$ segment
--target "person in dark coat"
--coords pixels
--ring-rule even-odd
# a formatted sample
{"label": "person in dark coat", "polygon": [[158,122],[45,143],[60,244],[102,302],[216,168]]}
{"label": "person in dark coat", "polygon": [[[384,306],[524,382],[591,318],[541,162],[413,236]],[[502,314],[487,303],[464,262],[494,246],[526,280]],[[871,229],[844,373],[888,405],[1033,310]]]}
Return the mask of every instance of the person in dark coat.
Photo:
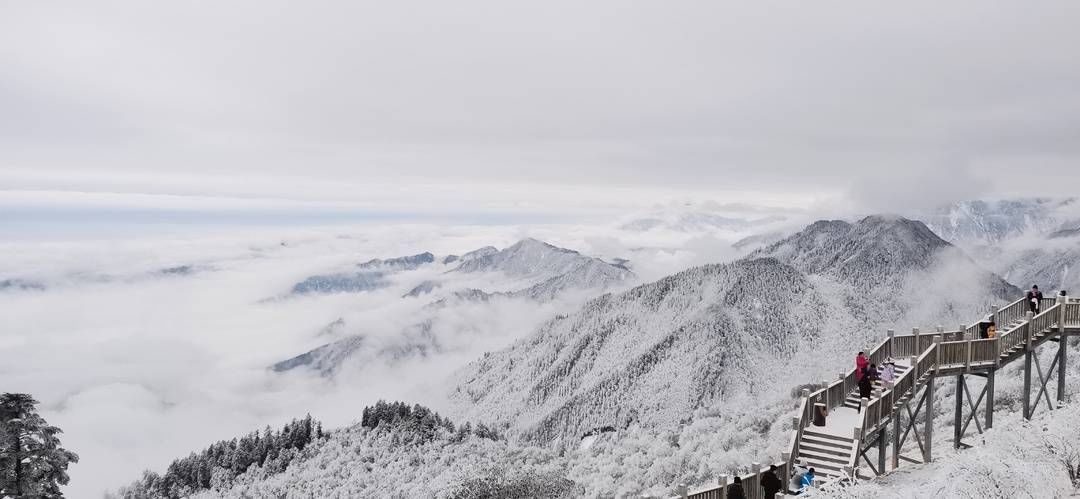
{"label": "person in dark coat", "polygon": [[775,494],[781,491],[783,487],[783,484],[777,475],[778,469],[775,465],[771,465],[769,471],[765,472],[761,479],[761,485],[764,491],[764,496],[766,499],[770,499],[774,498]]}
{"label": "person in dark coat", "polygon": [[728,486],[727,493],[727,499],[746,499],[742,485],[741,477],[735,476],[732,484]]}
{"label": "person in dark coat", "polygon": [[1032,313],[1037,315],[1039,313],[1040,303],[1043,298],[1043,295],[1039,289],[1037,285],[1033,285],[1031,289],[1026,296],[1028,303],[1029,309]]}
{"label": "person in dark coat", "polygon": [[860,404],[859,409],[861,412],[861,399],[868,399],[871,397],[873,385],[873,376],[870,367],[867,367],[867,369],[860,378],[858,382]]}

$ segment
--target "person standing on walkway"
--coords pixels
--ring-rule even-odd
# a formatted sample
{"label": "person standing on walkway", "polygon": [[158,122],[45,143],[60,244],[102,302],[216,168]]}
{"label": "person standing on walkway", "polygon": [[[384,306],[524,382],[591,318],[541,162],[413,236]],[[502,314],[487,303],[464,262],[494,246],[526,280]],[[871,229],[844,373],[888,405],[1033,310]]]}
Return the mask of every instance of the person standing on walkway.
{"label": "person standing on walkway", "polygon": [[860,406],[859,410],[861,411],[861,399],[868,399],[871,397],[874,377],[873,372],[871,367],[867,367],[858,382],[860,402]]}
{"label": "person standing on walkway", "polygon": [[781,491],[783,487],[782,483],[777,474],[778,469],[775,465],[771,465],[769,470],[762,476],[761,483],[764,493],[764,497],[770,499],[774,498],[775,494]]}
{"label": "person standing on walkway", "polygon": [[893,388],[895,380],[895,367],[892,359],[888,359],[883,367],[881,374],[881,380],[884,384],[885,390],[890,390]]}
{"label": "person standing on walkway", "polygon": [[855,371],[856,381],[860,380],[865,372],[865,370],[869,363],[868,359],[865,356],[864,352],[859,351],[855,360],[856,367]]}
{"label": "person standing on walkway", "polygon": [[732,484],[728,487],[727,492],[727,498],[732,499],[746,499],[742,485],[742,481],[740,477],[736,475]]}
{"label": "person standing on walkway", "polygon": [[1041,300],[1043,299],[1043,293],[1039,290],[1037,285],[1033,285],[1031,289],[1026,296],[1029,306],[1030,311],[1034,314],[1037,315],[1039,312]]}

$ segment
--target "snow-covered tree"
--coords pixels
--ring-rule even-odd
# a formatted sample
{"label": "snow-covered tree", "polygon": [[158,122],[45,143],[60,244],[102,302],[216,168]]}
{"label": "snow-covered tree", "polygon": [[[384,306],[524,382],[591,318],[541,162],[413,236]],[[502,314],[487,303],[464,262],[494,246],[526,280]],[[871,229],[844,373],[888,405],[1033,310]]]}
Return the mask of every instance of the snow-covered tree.
{"label": "snow-covered tree", "polygon": [[4,393],[0,398],[0,496],[18,498],[64,497],[59,487],[69,482],[67,471],[69,464],[78,462],[78,457],[75,453],[62,448],[58,435],[63,432],[57,427],[49,425],[37,412],[35,406],[39,403],[28,394]]}

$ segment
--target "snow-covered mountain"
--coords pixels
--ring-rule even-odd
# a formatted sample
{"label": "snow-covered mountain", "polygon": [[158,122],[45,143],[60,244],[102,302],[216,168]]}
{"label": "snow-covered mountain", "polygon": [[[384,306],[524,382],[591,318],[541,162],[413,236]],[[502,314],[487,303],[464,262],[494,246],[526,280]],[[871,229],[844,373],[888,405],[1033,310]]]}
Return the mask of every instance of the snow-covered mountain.
{"label": "snow-covered mountain", "polygon": [[[780,415],[793,388],[827,374],[815,374],[819,353],[836,365],[841,361],[826,348],[832,346],[846,358],[852,345],[878,337],[887,326],[937,323],[954,324],[980,314],[988,303],[1005,301],[1020,291],[977,265],[921,223],[897,217],[870,216],[856,223],[823,221],[732,264],[702,266],[614,295],[606,295],[590,302],[575,314],[555,319],[506,350],[492,354],[464,368],[450,394],[461,414],[507,424],[524,440],[549,443],[576,439],[591,428],[639,426],[670,429],[696,412],[722,402],[733,417],[751,399],[759,403],[758,413]],[[803,350],[816,352],[809,355],[793,355]]]}
{"label": "snow-covered mountain", "polygon": [[[461,469],[483,469],[486,463],[514,463],[527,471],[573,483],[574,496],[670,496],[675,483],[713,483],[717,474],[777,456],[788,442],[794,395],[801,386],[835,378],[837,367],[849,362],[854,352],[880,340],[885,329],[961,323],[981,314],[989,302],[1003,303],[1020,291],[979,266],[958,249],[935,235],[922,223],[896,217],[871,216],[854,223],[823,220],[733,263],[698,266],[647,284],[594,298],[572,313],[558,314],[507,348],[484,355],[448,379],[449,407],[453,420],[482,422],[508,435],[506,441],[455,440],[449,436],[420,444],[389,431],[353,428],[339,432],[287,470],[271,475],[254,468],[220,491],[225,496],[279,495],[290,489],[327,496],[383,496],[396,493],[452,498],[460,489]],[[437,276],[444,283],[482,275],[502,275],[517,283],[538,279],[535,273],[514,274],[523,267],[541,273],[573,272],[564,251],[553,251],[536,242],[524,242]],[[390,355],[416,355],[410,348],[439,338],[432,328],[417,328],[396,352],[386,343],[339,337],[362,345],[358,352],[386,352]],[[295,361],[314,367],[350,344],[341,343]],[[446,284],[421,297],[417,304],[467,291]],[[489,301],[518,302],[506,291],[488,292],[469,287]],[[521,254],[535,255],[531,264],[512,261]],[[470,306],[485,306],[482,300],[459,299]],[[348,324],[333,334],[352,334]],[[404,292],[419,283],[398,283]]]}
{"label": "snow-covered mountain", "polygon": [[1076,199],[1057,199],[1036,198],[1032,199],[1011,199],[991,201],[978,200],[958,202],[944,206],[920,216],[929,228],[946,240],[963,246],[975,244],[990,244],[1026,234],[1043,234],[1056,229],[1063,223],[1068,223],[1071,219],[1065,212],[1075,207]]}
{"label": "snow-covered mountain", "polygon": [[454,271],[459,272],[471,273],[480,272],[501,272],[513,277],[528,277],[542,275],[554,277],[574,272],[582,272],[595,275],[600,284],[606,284],[609,280],[621,280],[631,275],[626,268],[605,262],[599,259],[583,255],[577,251],[557,247],[532,238],[527,238],[503,250],[492,252],[465,259]]}
{"label": "snow-covered mountain", "polygon": [[1057,236],[1040,239],[1016,241],[1002,247],[999,252],[987,258],[987,266],[994,268],[1009,280],[1025,288],[1035,283],[1047,292],[1064,289],[1074,294],[1080,287],[1080,234],[1072,235],[1058,234]]}
{"label": "snow-covered mountain", "polygon": [[1025,288],[1035,283],[1045,290],[1080,289],[1080,276],[1076,270],[1080,264],[1080,203],[1075,199],[1021,199],[1013,200],[959,202],[942,208],[925,217],[929,227],[942,237],[967,251],[978,264]]}
{"label": "snow-covered mountain", "polygon": [[357,267],[362,270],[374,270],[395,271],[414,270],[420,266],[434,262],[435,258],[433,254],[429,252],[408,256],[393,258],[385,260],[379,259],[373,259],[364,263],[358,264]]}
{"label": "snow-covered mountain", "polygon": [[388,259],[374,259],[356,265],[357,271],[338,272],[329,274],[313,275],[294,285],[291,291],[293,295],[342,293],[353,293],[377,290],[390,286],[389,276],[399,272],[415,270],[420,267],[434,262],[435,258],[433,254],[427,252],[419,254]]}
{"label": "snow-covered mountain", "polygon": [[[363,328],[343,327],[337,337],[308,351],[273,364],[270,368],[279,373],[299,368],[312,369],[324,376],[333,375],[344,362],[395,362],[405,358],[443,352],[445,347],[435,332],[444,317],[453,315],[452,307],[483,305],[498,308],[509,300],[528,300],[539,304],[554,300],[569,292],[592,295],[633,278],[634,274],[623,265],[610,263],[533,239],[526,239],[502,250],[486,247],[458,256],[441,258],[441,263],[430,253],[385,260],[374,260],[360,265],[363,271],[310,277],[294,287],[294,294],[369,291],[390,287],[395,284],[412,286],[399,296],[406,299],[421,299],[415,312],[415,320],[392,338],[383,337],[380,341],[364,341],[368,334]],[[416,278],[427,277],[419,282],[409,281],[402,272],[429,267],[431,271],[421,274]],[[472,286],[494,286],[493,292]]]}

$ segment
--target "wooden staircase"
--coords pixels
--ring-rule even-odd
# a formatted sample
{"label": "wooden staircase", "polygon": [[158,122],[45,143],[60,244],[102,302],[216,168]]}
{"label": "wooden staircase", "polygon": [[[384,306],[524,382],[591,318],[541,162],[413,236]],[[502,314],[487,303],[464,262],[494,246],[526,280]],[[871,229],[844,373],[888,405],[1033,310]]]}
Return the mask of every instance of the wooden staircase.
{"label": "wooden staircase", "polygon": [[814,468],[817,476],[821,479],[835,479],[847,476],[843,469],[849,462],[850,457],[854,451],[855,441],[851,438],[847,438],[816,431],[811,428],[803,430],[803,436],[801,440],[798,458],[804,461],[808,467]]}

